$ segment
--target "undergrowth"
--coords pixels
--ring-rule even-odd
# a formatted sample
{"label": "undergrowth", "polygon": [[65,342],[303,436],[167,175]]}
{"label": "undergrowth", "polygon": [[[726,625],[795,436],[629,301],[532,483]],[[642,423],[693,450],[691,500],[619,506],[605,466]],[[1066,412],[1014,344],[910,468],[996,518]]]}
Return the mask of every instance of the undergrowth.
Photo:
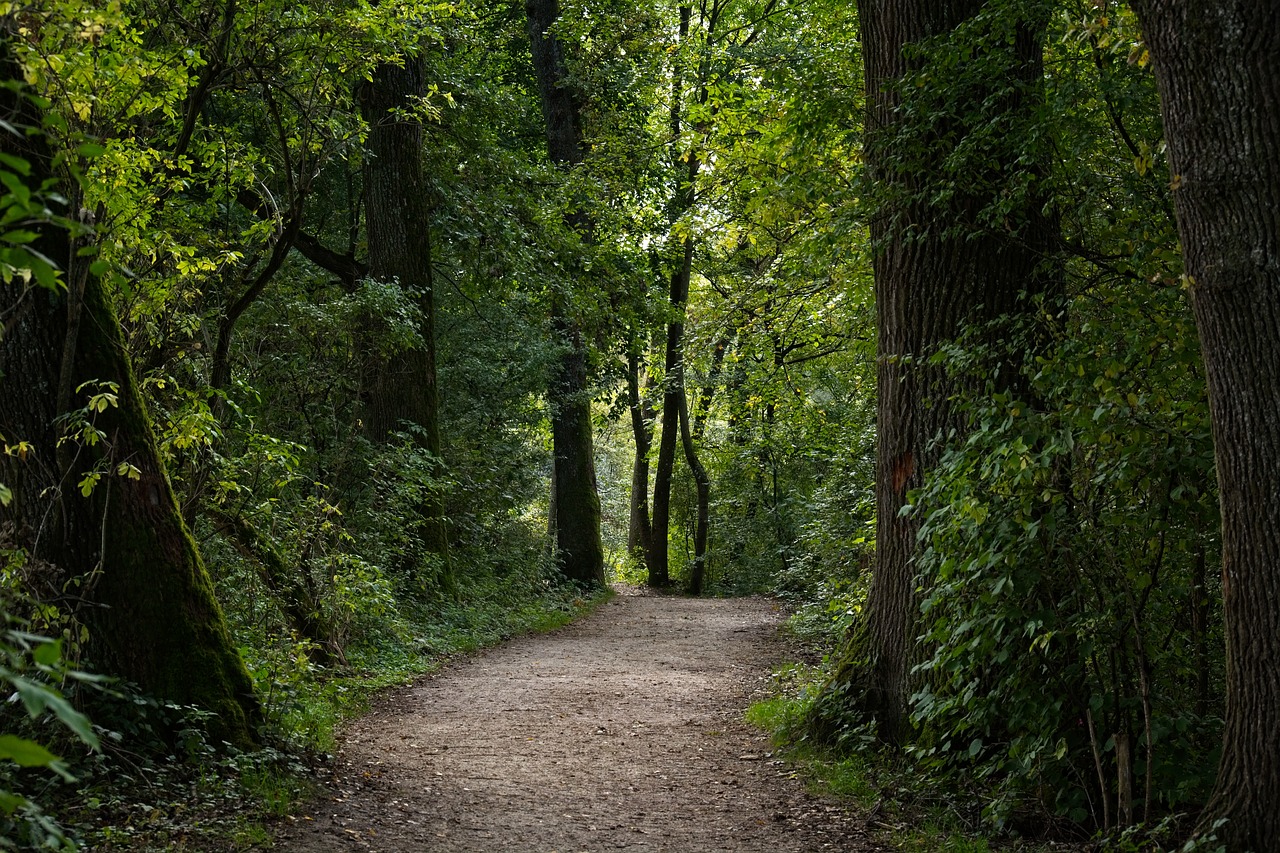
{"label": "undergrowth", "polygon": [[[797,767],[815,793],[841,799],[863,814],[866,826],[876,841],[896,850],[941,853],[986,853],[993,850],[1034,852],[1100,850],[1118,853],[1156,853],[1167,850],[1185,851],[1214,848],[1177,844],[1186,827],[1179,817],[1088,840],[1059,836],[1046,842],[1020,837],[1011,832],[993,832],[983,816],[989,793],[976,784],[963,791],[956,786],[954,777],[938,777],[908,755],[877,743],[868,726],[847,728],[834,744],[811,739],[808,724],[814,704],[830,674],[828,661],[815,664],[789,663],[774,673],[773,695],[752,705],[746,712],[747,722],[769,733],[778,755]],[[811,613],[792,618],[792,626],[811,627]]]}
{"label": "undergrowth", "polygon": [[[835,746],[809,738],[807,724],[811,709],[828,675],[826,662],[818,664],[791,663],[774,673],[774,695],[749,707],[746,721],[770,733],[779,756],[793,764],[808,781],[812,791],[846,801],[865,816],[866,825],[876,841],[893,849],[942,853],[985,853],[990,849],[1032,851],[1069,849],[1061,845],[1047,846],[1005,837],[992,837],[984,832],[981,817],[982,802],[975,792],[958,792],[934,779],[901,754],[877,745],[868,728],[848,729]],[[812,613],[803,613],[799,620],[803,630],[812,630]]]}

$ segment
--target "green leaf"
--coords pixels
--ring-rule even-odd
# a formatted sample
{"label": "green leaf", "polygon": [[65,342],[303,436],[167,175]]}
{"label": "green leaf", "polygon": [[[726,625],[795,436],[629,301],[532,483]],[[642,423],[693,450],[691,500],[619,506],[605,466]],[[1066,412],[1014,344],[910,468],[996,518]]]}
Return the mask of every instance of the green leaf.
{"label": "green leaf", "polygon": [[31,653],[36,662],[45,666],[54,666],[61,660],[61,642],[55,639],[54,641],[43,643],[35,647]]}
{"label": "green leaf", "polygon": [[78,484],[79,490],[83,497],[89,497],[101,476],[98,472],[89,472]]}
{"label": "green leaf", "polygon": [[4,233],[0,238],[4,242],[17,245],[30,243],[36,240],[38,236],[35,232],[27,230],[20,229]]}
{"label": "green leaf", "polygon": [[99,748],[99,739],[87,717],[79,712],[59,693],[46,685],[38,683],[22,677],[15,677],[12,682],[30,716],[35,717],[47,710],[52,712],[64,726],[73,732],[83,742],[95,750]]}
{"label": "green leaf", "polygon": [[0,813],[6,816],[10,816],[20,808],[27,804],[27,800],[22,797],[5,790],[0,790]]}
{"label": "green leaf", "polygon": [[0,759],[8,759],[23,767],[48,767],[59,759],[38,743],[12,735],[0,735]]}
{"label": "green leaf", "polygon": [[18,203],[24,207],[30,204],[31,198],[31,189],[25,185],[18,176],[12,173],[0,171],[0,181],[13,195]]}
{"label": "green leaf", "polygon": [[0,152],[0,163],[23,176],[29,176],[31,168],[29,162],[22,158]]}

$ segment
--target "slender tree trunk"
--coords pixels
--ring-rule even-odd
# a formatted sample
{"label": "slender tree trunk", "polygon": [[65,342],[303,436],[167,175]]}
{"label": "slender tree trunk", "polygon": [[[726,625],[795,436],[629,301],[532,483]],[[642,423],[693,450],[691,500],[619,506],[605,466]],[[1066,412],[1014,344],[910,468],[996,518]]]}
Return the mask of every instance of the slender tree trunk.
{"label": "slender tree trunk", "polygon": [[[369,276],[376,280],[396,283],[414,302],[422,315],[418,331],[422,344],[390,355],[379,352],[369,353],[369,374],[366,396],[368,433],[377,441],[385,440],[392,431],[411,427],[420,446],[438,461],[441,457],[436,364],[434,289],[430,227],[429,189],[422,173],[422,129],[419,120],[403,113],[414,109],[425,88],[420,57],[404,55],[402,64],[383,63],[362,90],[362,110],[370,126],[364,170],[365,212],[369,251]],[[422,537],[427,549],[442,559],[445,585],[451,585],[447,527],[442,492],[433,489],[421,508]],[[369,318],[376,329],[379,319]]]}
{"label": "slender tree trunk", "polygon": [[711,366],[694,406],[692,436],[695,442],[700,441],[710,416],[712,404],[717,386],[722,374],[724,361],[730,342],[730,337],[725,335],[718,339],[714,347]]}
{"label": "slender tree trunk", "polygon": [[[11,532],[32,558],[49,561],[80,581],[91,661],[103,671],[136,683],[149,693],[181,703],[192,703],[211,711],[210,726],[213,736],[243,745],[251,745],[259,713],[251,682],[230,638],[207,573],[179,511],[124,346],[118,321],[98,277],[71,268],[86,261],[74,257],[67,231],[41,226],[37,247],[82,285],[70,293],[39,290],[27,293],[16,283],[0,287],[0,316],[12,319],[0,343],[0,431],[9,442],[27,441],[31,449],[21,458],[5,457],[3,478],[16,494],[11,506],[0,508],[0,526],[12,524]],[[63,433],[56,419],[69,413],[57,404],[61,397],[77,409],[85,394],[105,392],[114,383],[115,404],[87,414],[104,438],[96,443],[65,444],[62,455],[56,446]],[[50,152],[38,136],[24,138],[7,131],[0,132],[3,153],[29,160],[36,181],[50,177]],[[0,91],[0,116],[17,127],[40,127],[39,115],[25,98],[10,89]],[[5,79],[21,79],[3,46],[0,64]],[[94,473],[100,477],[86,497],[77,486]]]}
{"label": "slender tree trunk", "polygon": [[[591,400],[587,366],[588,354],[579,324],[564,296],[555,296],[551,302],[552,326],[565,350],[554,368],[549,390],[552,427],[554,475],[549,528],[554,528],[559,566],[566,577],[581,583],[600,586],[605,583],[603,546],[600,530],[600,506],[595,476]],[[570,169],[584,160],[581,107],[568,75],[561,43],[551,29],[560,16],[558,0],[528,0],[525,5],[533,62],[545,117],[548,153],[552,162]],[[589,237],[590,225],[581,214],[573,214],[568,224],[585,237]]]}
{"label": "slender tree trunk", "polygon": [[[933,439],[961,427],[947,402],[957,390],[943,371],[927,363],[940,344],[955,339],[964,325],[1027,309],[1019,294],[1037,289],[1038,269],[1053,243],[1052,226],[1034,202],[1009,217],[1022,225],[1018,234],[946,235],[946,229],[972,222],[990,199],[960,192],[946,209],[912,198],[936,163],[940,165],[951,152],[936,143],[924,162],[907,171],[893,165],[889,145],[902,118],[896,84],[910,69],[904,47],[950,31],[980,10],[984,0],[859,0],[868,107],[866,156],[876,179],[911,200],[884,205],[871,224],[878,327],[877,484],[877,546],[865,618],[851,642],[850,656],[835,678],[859,712],[876,720],[882,740],[900,742],[909,732],[908,714],[919,629],[918,587],[914,562],[918,521],[901,513],[908,492],[921,484],[922,476],[939,458]],[[1028,27],[1022,27],[1013,49],[1013,71],[1031,88],[1041,75],[1041,39]],[[1025,96],[1006,104],[1009,112],[1032,109],[1032,100]],[[982,175],[990,183],[998,176]]]}
{"label": "slender tree trunk", "polygon": [[650,551],[652,547],[652,524],[649,509],[648,495],[649,483],[649,455],[652,445],[652,424],[656,413],[647,397],[643,395],[640,383],[640,356],[635,352],[628,354],[628,395],[635,452],[630,500],[628,540],[628,551],[648,568]]}
{"label": "slender tree trunk", "polygon": [[665,353],[661,431],[654,480],[653,508],[652,557],[649,569],[649,585],[662,588],[670,584],[669,565],[669,528],[671,489],[674,474],[675,452],[680,436],[680,412],[687,408],[684,383],[683,350],[684,312],[688,297],[693,247],[686,237],[681,263],[670,277],[669,304],[674,316],[668,323]]}
{"label": "slender tree trunk", "polygon": [[[679,350],[683,323],[674,320],[668,323],[664,356],[664,372],[661,414],[661,428],[654,473],[653,496],[652,535],[648,579],[648,584],[658,589],[670,585],[669,562],[669,542],[671,487],[674,473],[675,452],[678,435],[678,418],[680,391],[676,378],[679,365]],[[670,298],[672,304],[677,304],[680,274],[676,272],[671,275]]]}
{"label": "slender tree trunk", "polygon": [[680,404],[680,423],[681,439],[686,461],[694,478],[696,486],[697,515],[694,542],[695,548],[694,564],[691,569],[688,590],[691,594],[698,595],[702,593],[706,582],[709,526],[710,478],[698,457],[686,397],[682,396]]}
{"label": "slender tree trunk", "polygon": [[[649,585],[663,588],[670,584],[669,556],[670,503],[677,442],[681,440],[682,412],[687,416],[687,398],[684,380],[684,320],[691,279],[694,245],[686,232],[680,239],[681,252],[677,265],[669,276],[668,304],[672,319],[668,323],[664,359],[664,371],[660,438],[654,477],[652,551],[649,569]],[[670,148],[672,169],[678,177],[678,184],[670,205],[669,217],[673,232],[680,219],[692,210],[695,200],[695,188],[701,162],[696,153],[681,151],[679,143],[683,129],[684,80],[682,63],[678,60],[672,79],[670,126]],[[688,41],[693,7],[684,4],[679,10],[679,41],[682,46]],[[706,81],[708,70],[705,62],[701,65],[696,83],[699,99],[704,104],[707,98]],[[708,35],[714,32],[718,7],[713,4],[712,17],[707,21]],[[686,455],[693,453],[691,438]]]}
{"label": "slender tree trunk", "polygon": [[203,514],[245,559],[257,565],[261,579],[274,596],[287,624],[302,638],[314,643],[321,663],[346,663],[344,650],[331,625],[322,615],[319,593],[305,576],[303,568],[289,563],[276,545],[241,514],[227,512],[215,506],[204,506]]}
{"label": "slender tree trunk", "polygon": [[1207,376],[1222,521],[1222,572],[1227,684],[1223,753],[1215,788],[1199,829],[1209,834],[1218,820],[1227,821],[1215,833],[1228,850],[1280,851],[1280,499],[1280,247],[1280,14],[1271,0],[1135,0],[1160,92],[1180,236]]}

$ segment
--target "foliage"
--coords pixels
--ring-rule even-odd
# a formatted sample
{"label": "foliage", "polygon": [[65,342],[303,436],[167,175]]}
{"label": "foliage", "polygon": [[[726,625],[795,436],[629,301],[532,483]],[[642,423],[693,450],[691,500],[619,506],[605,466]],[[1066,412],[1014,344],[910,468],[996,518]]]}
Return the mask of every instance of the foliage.
{"label": "foliage", "polygon": [[[866,827],[873,840],[889,849],[937,851],[985,851],[991,847],[982,830],[971,792],[955,786],[953,780],[924,775],[914,763],[902,761],[902,755],[875,746],[869,729],[846,732],[847,740],[838,747],[808,737],[808,724],[815,701],[819,701],[827,675],[822,668],[792,663],[774,673],[773,696],[748,708],[746,721],[769,733],[777,750],[773,753],[795,766],[815,791],[849,804],[867,815]],[[1052,845],[1001,842],[1000,848],[1031,851],[1058,849]],[[862,744],[857,750],[850,749],[856,741]]]}
{"label": "foliage", "polygon": [[[21,630],[9,613],[1,611],[6,627],[0,637],[0,685],[25,713],[25,721],[12,709],[0,715],[4,733],[0,734],[0,847],[13,848],[20,846],[75,850],[62,826],[41,807],[40,801],[16,792],[33,784],[31,777],[15,770],[43,768],[68,783],[77,782],[69,765],[38,740],[13,733],[18,730],[45,741],[78,742],[92,751],[100,749],[100,738],[88,719],[63,694],[63,685],[92,684],[99,678],[68,666],[63,657],[62,642]],[[62,730],[49,733],[50,721],[55,721]]]}
{"label": "foliage", "polygon": [[[1107,324],[1083,309],[1052,354],[1036,360],[1025,399],[996,394],[967,402],[970,431],[964,442],[950,447],[913,502],[923,521],[918,570],[931,580],[924,609],[932,657],[923,664],[927,686],[915,699],[915,716],[923,731],[912,751],[929,767],[960,767],[996,783],[988,817],[999,826],[1034,791],[1053,791],[1050,810],[1084,824],[1111,825],[1104,803],[1117,796],[1112,779],[1133,774],[1137,812],[1147,821],[1200,800],[1212,780],[1219,723],[1211,702],[1221,678],[1220,641],[1210,633],[1217,560],[1211,440],[1191,320],[1176,291],[1093,293]],[[940,357],[951,369],[980,383],[1000,354],[959,343]],[[1025,338],[1007,329],[1003,337],[1018,347]],[[1130,320],[1126,335],[1116,334],[1120,317]],[[1188,633],[1170,631],[1178,623],[1193,625]]]}

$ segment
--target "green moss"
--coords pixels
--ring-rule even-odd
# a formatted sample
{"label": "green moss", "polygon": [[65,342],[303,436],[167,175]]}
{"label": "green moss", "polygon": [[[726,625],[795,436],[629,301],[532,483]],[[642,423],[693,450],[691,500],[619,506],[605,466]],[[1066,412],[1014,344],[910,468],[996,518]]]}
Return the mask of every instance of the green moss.
{"label": "green moss", "polygon": [[107,377],[118,384],[118,406],[106,410],[99,425],[108,436],[106,466],[111,473],[122,460],[132,465],[133,476],[110,475],[92,492],[93,517],[102,519],[100,566],[87,585],[96,607],[90,614],[93,647],[105,669],[139,685],[145,692],[182,704],[195,704],[211,712],[211,736],[241,746],[253,745],[257,708],[250,678],[232,642],[203,563],[181,515],[157,449],[153,431],[127,357],[118,322],[98,280],[91,278],[86,288],[81,340],[77,352],[77,383]]}

